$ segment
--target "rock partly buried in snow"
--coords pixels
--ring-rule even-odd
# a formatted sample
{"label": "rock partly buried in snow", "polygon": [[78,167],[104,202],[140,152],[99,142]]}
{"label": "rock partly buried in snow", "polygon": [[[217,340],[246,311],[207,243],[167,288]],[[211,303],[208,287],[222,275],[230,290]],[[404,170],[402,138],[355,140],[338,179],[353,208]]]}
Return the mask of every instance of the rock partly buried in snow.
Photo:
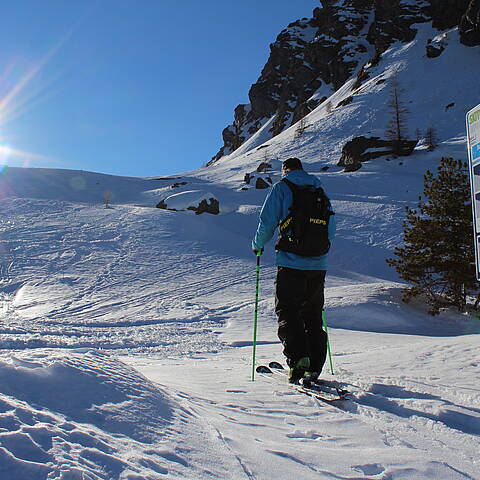
{"label": "rock partly buried in snow", "polygon": [[[273,179],[271,178],[275,175],[272,173],[259,173],[258,168],[257,171],[245,174],[244,181],[246,185],[254,186],[255,189],[265,189],[270,188],[273,183]],[[250,187],[242,186],[241,190],[246,190]]]}
{"label": "rock partly buried in snow", "polygon": [[[255,188],[258,189],[266,189],[270,187],[271,186],[271,180],[269,177],[266,182],[263,178],[257,178],[256,182],[255,183]],[[269,181],[270,183],[268,183]]]}
{"label": "rock partly buried in snow", "polygon": [[174,211],[181,211],[190,210],[194,211],[197,215],[202,213],[219,214],[219,202],[213,194],[207,191],[195,190],[191,190],[171,195],[167,197],[159,203],[157,204],[157,208],[166,209]]}
{"label": "rock partly buried in snow", "polygon": [[392,141],[380,139],[379,137],[367,137],[361,136],[352,139],[343,146],[342,155],[337,165],[345,167],[345,172],[350,172],[358,170],[361,166],[363,162],[386,155],[395,154],[403,156],[407,156],[411,154],[417,142],[407,140],[402,143],[400,152],[396,152]]}
{"label": "rock partly buried in snow", "polygon": [[257,167],[256,172],[261,173],[267,173],[270,169],[271,171],[272,167],[271,163],[265,162],[261,162],[259,166]]}
{"label": "rock partly buried in snow", "polygon": [[429,39],[426,48],[426,54],[428,58],[435,58],[441,55],[445,49],[448,45],[448,32],[444,32],[433,39]]}

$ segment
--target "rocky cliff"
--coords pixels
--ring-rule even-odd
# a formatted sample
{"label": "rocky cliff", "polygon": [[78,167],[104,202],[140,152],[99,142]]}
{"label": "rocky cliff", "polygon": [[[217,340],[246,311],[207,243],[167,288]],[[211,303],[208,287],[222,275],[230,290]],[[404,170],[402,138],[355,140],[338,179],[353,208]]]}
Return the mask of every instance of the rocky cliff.
{"label": "rocky cliff", "polygon": [[[248,104],[238,105],[235,109],[233,124],[226,127],[223,132],[224,145],[212,159],[211,164],[233,152],[269,121],[269,135],[273,137],[292,125],[317,107],[351,78],[356,77],[352,89],[358,88],[368,76],[368,66],[377,63],[388,47],[396,41],[407,42],[412,41],[416,34],[415,24],[431,22],[433,27],[440,31],[458,26],[461,42],[467,46],[480,45],[480,0],[322,0],[321,7],[315,8],[312,18],[305,18],[292,23],[279,34],[275,42],[270,45],[270,55],[256,83],[250,87]],[[430,51],[432,55],[438,54],[438,46],[432,45]]]}

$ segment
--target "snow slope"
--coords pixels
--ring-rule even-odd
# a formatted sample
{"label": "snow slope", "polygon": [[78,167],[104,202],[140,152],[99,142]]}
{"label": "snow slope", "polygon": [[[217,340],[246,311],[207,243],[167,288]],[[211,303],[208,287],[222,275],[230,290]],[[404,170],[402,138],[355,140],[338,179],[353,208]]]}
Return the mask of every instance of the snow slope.
{"label": "snow slope", "polygon": [[[254,284],[254,260],[249,247],[264,191],[236,192],[228,180],[212,183],[216,195],[229,211],[217,217],[138,206],[144,194],[140,191],[131,203],[115,204],[106,210],[97,195],[86,196],[85,203],[47,198],[43,186],[26,196],[3,198],[1,206],[1,295],[0,426],[1,478],[63,479],[252,478],[429,478],[436,479],[477,478],[480,419],[478,379],[480,359],[478,355],[479,321],[452,312],[430,319],[421,307],[401,304],[399,284],[382,260],[398,241],[404,184],[421,184],[413,164],[435,162],[420,152],[397,168],[396,182],[388,188],[384,184],[391,171],[361,171],[356,174],[327,173],[324,180],[334,197],[339,223],[339,239],[333,252],[326,294],[337,378],[350,384],[357,401],[344,412],[295,393],[287,385],[260,378],[251,383],[252,304]],[[273,312],[273,260],[271,248],[262,259],[258,362],[282,358]],[[340,185],[358,180],[364,175],[364,191],[339,194]],[[29,177],[31,170],[18,172],[17,183]],[[52,178],[65,172],[49,171]]]}
{"label": "snow slope", "polygon": [[[450,310],[432,319],[420,303],[405,305],[400,301],[402,284],[384,261],[400,242],[404,207],[414,203],[422,189],[422,175],[427,168],[434,169],[442,155],[466,158],[462,111],[469,101],[461,87],[451,89],[453,97],[440,102],[412,82],[408,90],[422,111],[412,117],[423,125],[431,114],[452,115],[439,122],[442,144],[431,154],[420,148],[410,158],[369,161],[357,172],[345,174],[335,165],[345,139],[382,128],[382,110],[388,91],[372,78],[350,104],[328,114],[322,105],[308,116],[312,126],[299,138],[291,128],[268,142],[266,149],[239,150],[211,167],[165,179],[122,178],[78,171],[6,168],[0,174],[0,479],[58,480],[255,479],[479,479],[480,376],[480,320]],[[251,382],[252,332],[255,260],[249,248],[266,190],[242,189],[244,173],[253,172],[267,150],[277,179],[281,160],[295,154],[322,179],[337,211],[338,239],[333,247],[326,289],[327,309],[336,375],[324,372],[325,377],[346,383],[356,400],[341,410],[295,392],[286,383],[261,377]],[[282,360],[273,311],[274,268],[272,247],[262,256],[257,361]],[[206,190],[220,201],[220,216],[154,209],[154,205],[176,192]],[[409,77],[407,66],[423,62],[413,50],[425,47],[420,43],[393,46],[374,75]],[[455,55],[478,55],[479,49],[447,50],[435,62],[455,62]],[[461,77],[478,92],[475,70]],[[348,84],[332,99],[340,101],[351,94]],[[104,191],[112,191],[111,208],[104,208]],[[444,109],[453,100],[459,112]]]}

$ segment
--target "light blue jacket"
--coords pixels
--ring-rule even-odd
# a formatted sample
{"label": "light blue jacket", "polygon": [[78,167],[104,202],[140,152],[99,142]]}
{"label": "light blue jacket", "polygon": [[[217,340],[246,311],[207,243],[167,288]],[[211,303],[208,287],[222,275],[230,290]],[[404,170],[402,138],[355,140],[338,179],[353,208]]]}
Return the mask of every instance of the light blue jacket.
{"label": "light blue jacket", "polygon": [[[265,246],[272,238],[280,222],[288,216],[293,199],[292,193],[289,186],[284,182],[280,181],[274,185],[264,202],[260,215],[258,227],[252,245],[253,249],[259,250]],[[328,266],[327,262],[328,254],[314,257],[303,257],[292,253],[276,250],[276,265],[279,266],[302,270],[326,270]],[[303,170],[292,170],[283,177],[298,185],[313,185],[317,187],[322,187],[320,180],[315,176],[307,173]],[[330,242],[332,243],[335,236],[336,229],[335,214],[330,217],[328,232]]]}

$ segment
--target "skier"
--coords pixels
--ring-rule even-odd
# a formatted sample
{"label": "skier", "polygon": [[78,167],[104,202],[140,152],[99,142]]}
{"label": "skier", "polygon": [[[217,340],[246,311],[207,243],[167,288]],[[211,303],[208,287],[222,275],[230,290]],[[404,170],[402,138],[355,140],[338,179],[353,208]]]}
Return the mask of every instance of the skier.
{"label": "skier", "polygon": [[328,198],[324,196],[328,212],[326,221],[309,218],[311,224],[325,224],[324,229],[318,238],[313,238],[313,242],[318,245],[325,241],[327,245],[320,255],[305,255],[304,249],[299,256],[294,248],[286,248],[293,242],[281,233],[285,225],[291,223],[291,217],[297,215],[294,208],[294,196],[298,195],[299,186],[301,191],[309,188],[314,190],[322,187],[320,180],[315,176],[305,172],[299,158],[289,158],[282,163],[282,180],[275,184],[267,197],[261,210],[258,227],[252,245],[254,254],[262,253],[265,245],[270,241],[278,226],[280,233],[280,239],[276,246],[276,263],[277,267],[275,309],[278,319],[278,335],[284,347],[284,353],[289,368],[289,382],[297,383],[303,378],[312,381],[316,381],[323,368],[327,353],[327,337],[322,324],[322,312],[324,304],[324,285],[327,266],[328,248],[334,238],[336,229],[335,218]]}

